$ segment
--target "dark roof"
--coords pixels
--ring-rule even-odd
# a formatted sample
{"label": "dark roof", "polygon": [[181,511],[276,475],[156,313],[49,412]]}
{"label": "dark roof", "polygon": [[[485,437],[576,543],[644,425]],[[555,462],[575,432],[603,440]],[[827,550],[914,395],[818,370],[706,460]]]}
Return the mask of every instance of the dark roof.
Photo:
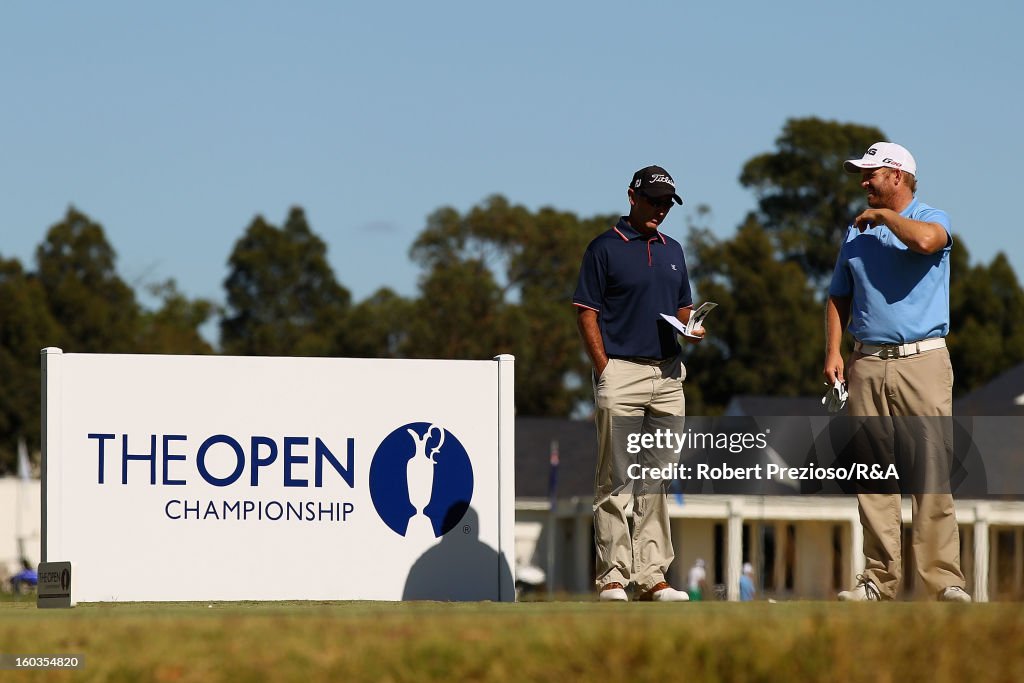
{"label": "dark roof", "polygon": [[[560,462],[557,480],[557,496],[562,499],[574,496],[592,497],[597,448],[596,429],[592,420],[536,417],[516,417],[516,498],[545,498],[549,496],[551,442],[558,442]],[[1019,484],[1024,478],[1024,420],[992,419],[958,424],[958,440],[968,436],[984,454],[982,470],[987,470],[987,480],[997,485],[992,488],[1019,499],[1023,493]],[[954,403],[954,416],[1024,416],[1024,406],[1014,402],[1024,394],[1024,363],[998,376],[988,384],[966,395]],[[779,397],[755,395],[739,395],[730,400],[724,416],[784,417],[789,416],[828,417],[819,396]]]}
{"label": "dark roof", "polygon": [[1016,404],[1016,400],[1024,396],[1024,362],[999,375],[989,383],[967,394],[954,402],[954,414],[977,416],[1024,416],[1024,404]]}
{"label": "dark roof", "polygon": [[551,467],[550,458],[552,442],[557,442],[559,451],[559,463],[556,492],[559,499],[575,496],[593,497],[597,448],[596,429],[593,421],[573,420],[561,418],[529,417],[516,417],[515,489],[517,498],[548,498]]}
{"label": "dark roof", "polygon": [[[592,497],[597,447],[595,426],[592,420],[573,420],[561,418],[516,417],[515,489],[517,498],[547,499],[550,494],[549,485],[551,474],[550,456],[553,441],[558,443],[560,464],[558,470],[556,494],[560,500],[576,496],[586,499]],[[1024,492],[1024,420],[999,417],[988,411],[984,417],[971,417],[971,413],[958,413],[954,438],[961,468],[958,472],[957,497],[1023,499]],[[804,453],[809,439],[816,439],[806,429],[805,420],[793,419],[827,417],[818,397],[785,398],[762,396],[737,396],[730,402],[727,412],[733,421],[747,417],[755,421],[758,432],[770,426],[773,443],[797,444],[793,455],[787,447],[782,455],[790,465],[803,463],[787,461]],[[1008,397],[1015,391],[1014,378],[1024,371],[1023,365],[993,381],[993,395]],[[699,429],[699,421],[713,418],[691,418],[690,424]],[[715,492],[728,493],[728,486],[716,486]],[[763,493],[771,494],[777,491],[765,489]]]}
{"label": "dark roof", "polygon": [[[829,415],[821,402],[821,397],[778,397],[758,395],[738,395],[731,399],[724,412],[725,416],[810,416]],[[827,388],[823,384],[822,391],[823,397]]]}

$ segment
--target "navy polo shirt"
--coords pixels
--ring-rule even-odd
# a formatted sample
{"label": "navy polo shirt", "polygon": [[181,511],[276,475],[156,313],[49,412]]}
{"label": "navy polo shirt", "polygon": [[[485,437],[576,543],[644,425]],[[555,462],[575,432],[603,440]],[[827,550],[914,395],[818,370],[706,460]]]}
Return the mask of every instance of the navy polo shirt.
{"label": "navy polo shirt", "polygon": [[623,216],[616,226],[594,239],[585,252],[573,301],[574,305],[597,311],[605,352],[611,357],[635,357],[663,359],[675,356],[680,350],[674,328],[661,318],[661,314],[675,315],[678,309],[693,305],[682,246],[678,242],[660,232],[645,234],[634,229]]}

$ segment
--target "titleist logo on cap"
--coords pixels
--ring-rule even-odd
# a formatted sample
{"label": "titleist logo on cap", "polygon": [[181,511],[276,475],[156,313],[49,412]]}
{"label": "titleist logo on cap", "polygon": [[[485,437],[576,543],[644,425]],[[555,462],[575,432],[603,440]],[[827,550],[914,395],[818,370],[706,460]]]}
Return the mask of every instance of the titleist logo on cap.
{"label": "titleist logo on cap", "polygon": [[666,169],[660,166],[652,165],[643,168],[634,173],[631,183],[632,188],[645,196],[657,198],[664,197],[671,197],[676,204],[682,204],[682,200],[676,192],[676,184]]}

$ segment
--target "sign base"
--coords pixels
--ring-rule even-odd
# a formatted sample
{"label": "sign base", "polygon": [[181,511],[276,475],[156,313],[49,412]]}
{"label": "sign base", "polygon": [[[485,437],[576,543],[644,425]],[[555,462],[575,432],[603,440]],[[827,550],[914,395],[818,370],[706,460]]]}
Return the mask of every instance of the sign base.
{"label": "sign base", "polygon": [[50,608],[71,608],[76,604],[73,598],[73,564],[68,561],[63,562],[43,562],[38,565],[37,608],[43,609]]}

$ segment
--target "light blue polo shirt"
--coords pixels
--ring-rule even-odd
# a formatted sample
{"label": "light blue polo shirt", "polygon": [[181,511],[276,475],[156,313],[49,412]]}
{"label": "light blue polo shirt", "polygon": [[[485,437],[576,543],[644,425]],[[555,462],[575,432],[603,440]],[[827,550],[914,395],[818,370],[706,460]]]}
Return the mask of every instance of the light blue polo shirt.
{"label": "light blue polo shirt", "polygon": [[912,251],[885,226],[872,227],[861,232],[854,226],[850,226],[835,267],[829,290],[830,296],[852,297],[850,331],[856,339],[866,343],[904,343],[946,335],[949,330],[949,255],[952,245],[950,221],[946,213],[920,202],[916,198],[900,214],[913,220],[938,223],[944,227],[948,235],[946,247],[934,254],[926,255]]}

